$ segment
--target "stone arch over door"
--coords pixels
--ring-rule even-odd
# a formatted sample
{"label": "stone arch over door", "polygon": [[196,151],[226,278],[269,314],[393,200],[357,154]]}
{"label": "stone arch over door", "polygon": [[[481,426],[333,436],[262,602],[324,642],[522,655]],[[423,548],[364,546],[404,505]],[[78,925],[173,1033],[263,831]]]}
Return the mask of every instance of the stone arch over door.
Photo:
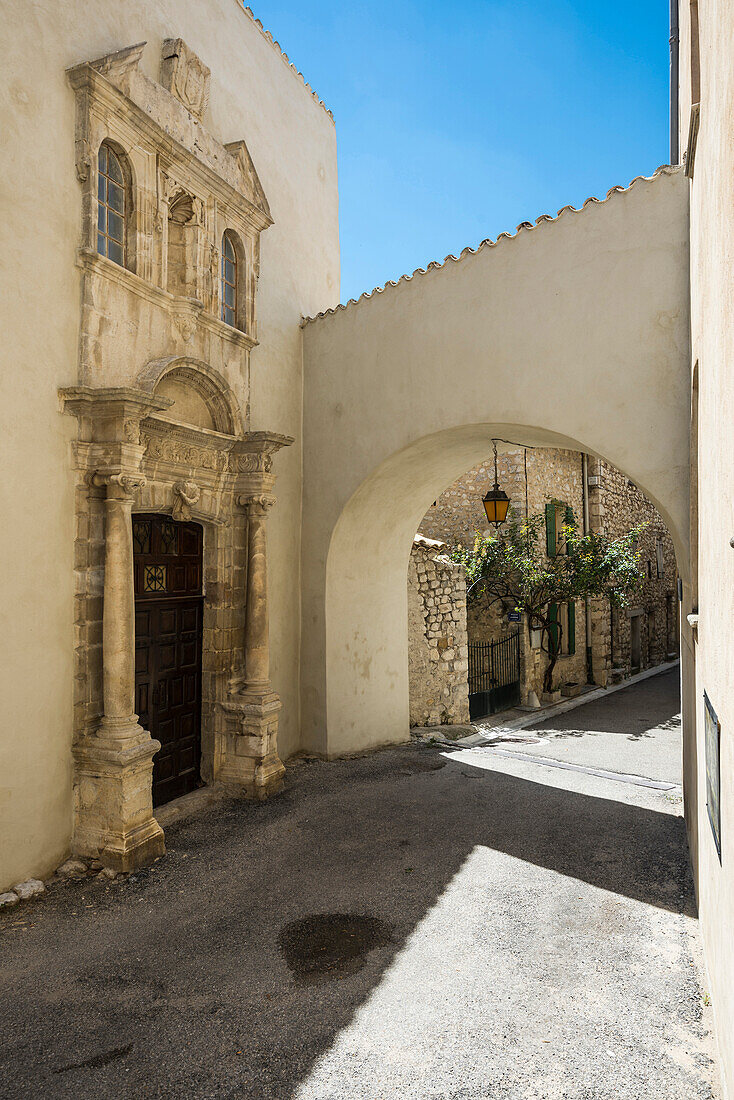
{"label": "stone arch over door", "polygon": [[[151,774],[159,744],[139,723],[135,709],[135,647],[132,516],[136,512],[161,513],[200,524],[209,531],[204,553],[205,587],[212,615],[204,624],[204,677],[209,719],[205,726],[206,761],[203,776],[236,788],[251,798],[264,799],[280,788],[284,769],[277,752],[279,698],[269,679],[266,512],[275,503],[272,455],[294,440],[274,432],[245,432],[237,402],[220,376],[205,365],[173,358],[149,366],[137,387],[103,388],[79,387],[60,391],[66,409],[79,419],[79,437],[74,450],[77,468],[77,620],[81,642],[76,648],[74,757],[75,779],[74,849],[124,871],[143,864],[163,851],[163,834],[152,813]],[[192,424],[176,417],[175,400],[160,383],[172,375],[195,387],[215,427]]]}
{"label": "stone arch over door", "polygon": [[612,190],[606,198],[520,228],[512,238],[489,242],[304,324],[304,463],[302,712],[306,745],[330,756],[403,740],[408,736],[407,611],[406,568],[413,537],[429,505],[456,478],[488,456],[493,436],[525,446],[567,448],[598,456],[626,474],[655,505],[671,533],[684,586],[689,574],[689,399],[688,190],[681,171],[663,167],[654,177]]}
{"label": "stone arch over door", "polygon": [[150,361],[138,376],[137,383],[140,389],[173,400],[167,414],[170,418],[197,427],[233,436],[239,436],[245,431],[245,421],[238,401],[232,389],[218,371],[200,360],[185,356],[171,356]]}

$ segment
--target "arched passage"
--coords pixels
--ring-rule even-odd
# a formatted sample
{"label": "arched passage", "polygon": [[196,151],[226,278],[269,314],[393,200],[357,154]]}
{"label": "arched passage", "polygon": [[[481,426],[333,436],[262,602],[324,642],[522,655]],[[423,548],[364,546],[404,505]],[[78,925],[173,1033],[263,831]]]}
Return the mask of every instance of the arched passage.
{"label": "arched passage", "polygon": [[[471,424],[428,436],[383,462],[350,498],[333,530],[326,565],[326,716],[329,753],[356,752],[382,743],[405,740],[408,728],[408,685],[406,569],[414,535],[430,503],[461,474],[487,456],[493,436],[505,438],[526,446],[562,448],[596,453],[586,442],[518,424]],[[647,484],[635,482],[656,506],[672,535],[678,560],[685,561],[685,532],[677,531],[667,506]]]}
{"label": "arched passage", "polygon": [[405,576],[411,541],[427,507],[454,479],[486,455],[493,435],[529,446],[564,447],[597,455],[628,475],[657,508],[672,534],[682,577],[688,575],[689,345],[687,243],[688,198],[684,176],[675,169],[665,169],[600,202],[519,231],[514,238],[483,246],[305,325],[302,712],[305,740],[315,750],[332,756],[406,738],[408,725]]}

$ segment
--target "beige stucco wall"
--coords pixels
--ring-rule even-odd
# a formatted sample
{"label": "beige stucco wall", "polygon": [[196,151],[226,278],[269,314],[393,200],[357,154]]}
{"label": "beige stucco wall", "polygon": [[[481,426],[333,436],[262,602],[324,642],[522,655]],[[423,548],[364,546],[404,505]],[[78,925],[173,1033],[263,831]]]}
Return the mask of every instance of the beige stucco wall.
{"label": "beige stucco wall", "polygon": [[[699,416],[698,421],[698,593],[686,588],[683,614],[699,608],[698,645],[693,642],[691,631],[684,623],[683,649],[695,648],[695,667],[689,675],[696,702],[697,738],[686,756],[687,779],[697,781],[698,799],[688,799],[687,822],[695,861],[699,909],[725,1079],[730,1097],[734,1095],[734,856],[731,839],[734,834],[734,692],[731,687],[734,664],[734,549],[729,545],[734,532],[734,228],[732,181],[734,177],[734,0],[701,0],[699,7],[701,73],[701,114],[694,175],[691,185],[691,274],[692,352],[690,370],[698,363]],[[721,798],[722,864],[718,859],[707,817],[703,704],[705,690],[721,722]],[[681,150],[686,151],[690,108],[690,11],[688,2],[681,2]]]}
{"label": "beige stucco wall", "polygon": [[[259,346],[251,353],[250,426],[293,435],[297,443],[276,458],[278,503],[270,520],[272,680],[283,701],[279,749],[286,757],[299,746],[301,403],[301,316],[332,305],[340,294],[335,130],[330,116],[236,0],[179,0],[149,4],[142,0],[71,0],[52,9],[38,0],[0,3],[6,44],[0,102],[4,138],[1,168],[0,262],[3,278],[0,312],[4,357],[0,411],[0,445],[4,466],[2,501],[5,532],[3,574],[0,749],[0,887],[50,871],[67,851],[71,826],[71,734],[73,683],[73,477],[69,452],[76,421],[60,414],[57,389],[76,384],[81,272],[74,266],[81,228],[80,190],[74,168],[74,96],[64,73],[67,67],[147,39],[141,70],[158,80],[161,40],[181,36],[212,70],[210,104],[203,122],[220,141],[246,140],[276,223],[263,234],[257,305]],[[161,347],[160,355],[187,351]]]}
{"label": "beige stucco wall", "polygon": [[[601,454],[635,479],[662,512],[685,561],[688,519],[688,201],[686,181],[680,172],[663,172],[578,213],[572,212],[407,280],[304,326],[304,631],[302,708],[305,742],[314,750],[331,753],[404,739],[408,728],[406,568],[414,533],[432,501],[461,474],[484,458],[493,435],[533,446],[557,446]],[[369,531],[370,554],[363,549]]]}

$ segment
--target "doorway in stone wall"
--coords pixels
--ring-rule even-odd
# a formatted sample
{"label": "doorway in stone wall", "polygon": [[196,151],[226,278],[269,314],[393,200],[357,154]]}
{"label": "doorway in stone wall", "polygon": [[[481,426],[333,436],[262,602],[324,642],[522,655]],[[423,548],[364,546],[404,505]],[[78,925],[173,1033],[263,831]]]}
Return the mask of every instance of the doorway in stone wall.
{"label": "doorway in stone wall", "polygon": [[135,594],[136,707],[140,723],[162,745],[153,762],[153,803],[156,807],[200,786],[202,676],[202,630],[203,608],[202,573],[203,531],[199,524],[177,522],[166,516],[154,514],[133,515],[133,537]]}

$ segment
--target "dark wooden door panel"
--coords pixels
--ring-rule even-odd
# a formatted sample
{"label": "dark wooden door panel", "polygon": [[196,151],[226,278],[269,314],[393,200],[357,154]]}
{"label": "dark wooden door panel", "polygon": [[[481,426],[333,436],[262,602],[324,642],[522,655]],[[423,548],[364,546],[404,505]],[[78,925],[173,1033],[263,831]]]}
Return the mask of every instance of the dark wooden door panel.
{"label": "dark wooden door panel", "polygon": [[160,805],[199,786],[201,727],[201,658],[203,607],[201,592],[202,531],[196,524],[179,524],[162,516],[133,516],[133,531],[135,554],[136,616],[136,702],[141,723],[162,745],[154,760],[153,783],[153,805]]}

